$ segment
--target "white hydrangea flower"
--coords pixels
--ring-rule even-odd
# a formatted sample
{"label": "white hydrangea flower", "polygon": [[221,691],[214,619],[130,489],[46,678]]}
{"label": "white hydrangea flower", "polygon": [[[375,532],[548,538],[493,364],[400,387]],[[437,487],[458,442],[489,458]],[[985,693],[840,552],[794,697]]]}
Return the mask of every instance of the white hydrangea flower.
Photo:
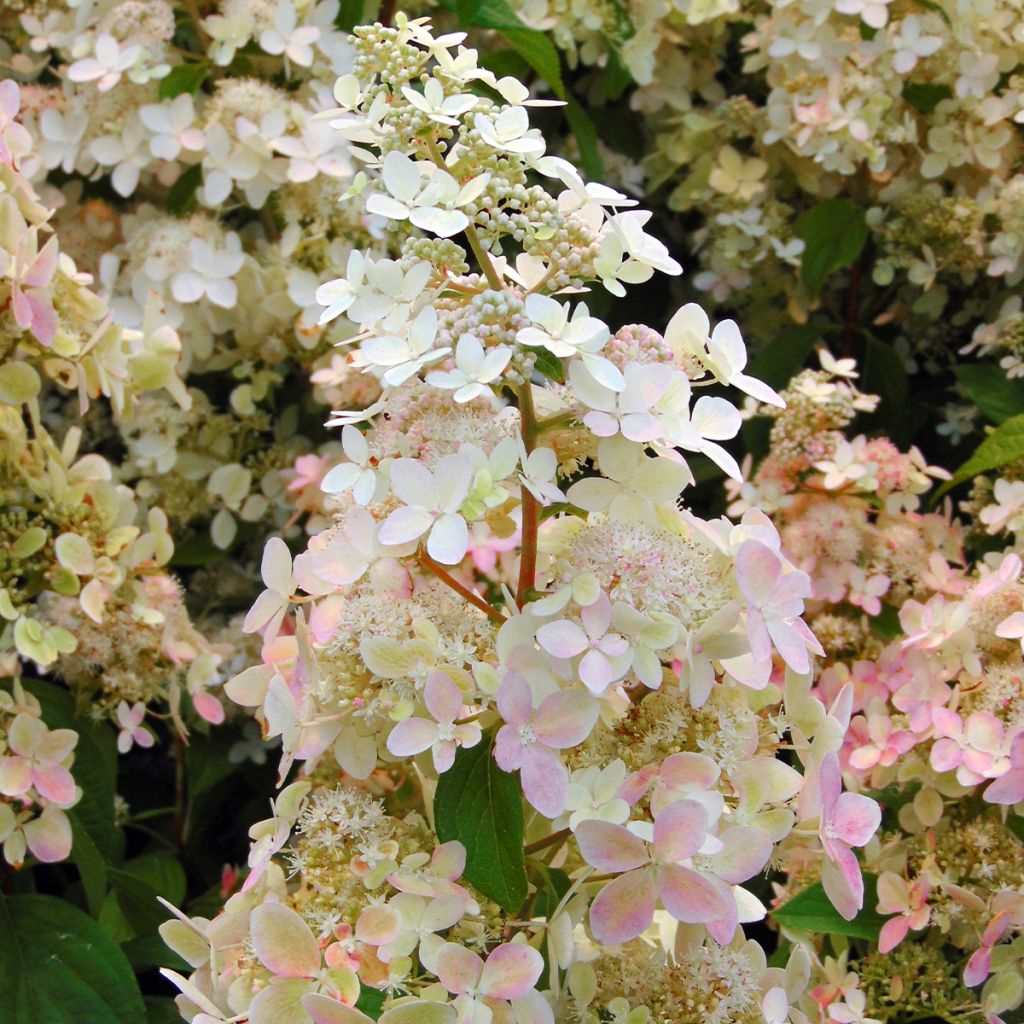
{"label": "white hydrangea flower", "polygon": [[367,199],[367,210],[393,220],[408,220],[417,227],[443,237],[449,237],[465,229],[469,224],[469,218],[460,208],[481,194],[489,179],[489,174],[478,175],[461,187],[451,174],[425,161],[415,161],[399,151],[391,151],[382,164],[382,181],[388,193],[375,193]]}
{"label": "white hydrangea flower", "polygon": [[463,335],[457,343],[455,353],[455,366],[449,371],[437,370],[427,374],[427,382],[437,388],[454,391],[453,400],[460,403],[468,402],[482,395],[490,394],[490,385],[499,378],[511,359],[512,349],[504,344],[486,351],[477,338],[472,335]]}
{"label": "white hydrangea flower", "polygon": [[195,113],[193,97],[188,93],[182,93],[170,101],[158,104],[148,104],[139,108],[139,115],[143,124],[153,134],[149,141],[150,151],[154,157],[164,160],[176,160],[183,150],[195,152],[203,149],[204,137],[202,130],[194,125]]}
{"label": "white hydrangea flower", "polygon": [[402,507],[393,511],[381,525],[378,536],[382,544],[402,545],[427,534],[426,551],[431,558],[445,565],[455,565],[462,561],[468,547],[468,529],[465,519],[457,512],[468,494],[472,478],[472,464],[463,454],[451,454],[440,459],[434,471],[429,470],[418,459],[400,458],[392,462],[390,475],[392,492],[404,503]]}
{"label": "white hydrangea flower", "polygon": [[224,246],[218,249],[201,239],[195,238],[189,243],[189,268],[175,275],[171,283],[171,293],[177,301],[183,303],[194,303],[205,297],[216,306],[226,309],[232,309],[237,301],[237,285],[233,279],[243,266],[245,258],[238,235],[232,232],[226,236]]}
{"label": "white hydrangea flower", "polygon": [[545,348],[558,358],[578,357],[588,369],[595,380],[607,387],[618,389],[623,385],[622,373],[608,359],[598,354],[605,346],[610,336],[609,328],[600,320],[590,316],[586,304],[580,302],[570,316],[569,306],[551,297],[535,293],[528,296],[525,303],[525,312],[533,324],[517,331],[516,340],[520,345]]}
{"label": "white hydrangea flower", "polygon": [[403,383],[430,363],[442,358],[451,351],[448,347],[434,348],[437,331],[437,314],[432,306],[427,306],[417,316],[408,329],[406,337],[391,335],[377,336],[364,341],[353,357],[355,365],[371,367],[376,370],[382,370],[381,379],[385,383],[393,387]]}
{"label": "white hydrangea flower", "polygon": [[320,37],[320,29],[312,25],[298,25],[298,16],[294,3],[283,0],[276,7],[272,26],[264,30],[259,37],[259,45],[265,52],[275,56],[282,55],[288,60],[301,67],[309,67],[313,64],[314,56],[312,46]]}
{"label": "white hydrangea flower", "polygon": [[143,48],[137,44],[124,47],[110,34],[102,33],[96,39],[92,56],[74,62],[68,69],[68,77],[72,82],[81,83],[95,82],[98,90],[102,92],[108,91],[116,85],[124,74],[141,62],[144,56]]}

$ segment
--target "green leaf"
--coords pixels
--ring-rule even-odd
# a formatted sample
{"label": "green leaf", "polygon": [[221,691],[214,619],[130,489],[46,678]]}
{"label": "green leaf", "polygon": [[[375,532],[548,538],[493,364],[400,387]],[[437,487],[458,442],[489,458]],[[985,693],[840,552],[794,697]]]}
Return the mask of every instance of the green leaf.
{"label": "green leaf", "polygon": [[197,202],[195,194],[202,181],[201,165],[195,164],[186,169],[169,189],[167,200],[167,209],[172,215],[180,217],[188,216],[195,209]]}
{"label": "green leaf", "polygon": [[169,997],[144,996],[146,1013],[145,1024],[180,1024],[181,1016],[173,999]]}
{"label": "green leaf", "polygon": [[213,542],[208,528],[200,532],[194,533],[175,544],[175,549],[170,562],[172,567],[185,567],[189,568],[207,565],[227,557],[228,551],[217,547]]}
{"label": "green leaf", "polygon": [[1010,814],[1006,823],[1008,830],[1019,840],[1024,844],[1024,816],[1014,814]]}
{"label": "green leaf", "polygon": [[335,19],[335,25],[339,30],[349,32],[358,25],[363,24],[367,19],[364,13],[365,4],[363,0],[341,0],[339,11]]}
{"label": "green leaf", "polygon": [[872,633],[887,643],[895,639],[902,631],[899,621],[898,609],[891,604],[883,603],[879,614],[871,618],[870,625]]}
{"label": "green leaf", "polygon": [[745,371],[776,389],[783,389],[804,366],[821,334],[820,326],[811,324],[790,326],[781,330],[774,339],[761,349]]}
{"label": "green leaf", "polygon": [[565,871],[556,867],[550,867],[540,860],[530,860],[530,871],[537,888],[537,895],[532,908],[532,914],[538,917],[550,918],[566,893],[571,889],[571,881]]}
{"label": "green leaf", "polygon": [[875,911],[877,900],[877,877],[871,874],[864,874],[864,907],[854,920],[846,921],[831,904],[820,882],[814,883],[781,906],[771,912],[772,919],[780,925],[805,934],[826,934],[830,933],[870,940],[876,940],[886,918]]}
{"label": "green leaf", "polygon": [[1024,378],[1007,378],[1003,369],[993,363],[977,363],[954,366],[953,370],[962,388],[986,418],[997,424],[1024,412]]}
{"label": "green leaf", "polygon": [[618,100],[633,82],[632,76],[615,51],[611,50],[608,55],[608,60],[599,80],[601,88],[606,98],[612,101]]}
{"label": "green leaf", "polygon": [[794,225],[795,234],[806,243],[801,264],[801,278],[811,292],[817,294],[830,276],[838,270],[854,262],[862,251],[868,236],[864,209],[850,200],[836,198],[825,200],[801,215]]}
{"label": "green leaf", "polygon": [[927,115],[932,114],[940,102],[953,96],[953,91],[949,85],[944,83],[906,83],[903,88],[901,95],[907,102],[920,112]]}
{"label": "green leaf", "polygon": [[360,988],[359,996],[355,1005],[356,1009],[377,1020],[381,1014],[386,996],[384,992],[365,985]]}
{"label": "green leaf", "polygon": [[1024,413],[1008,419],[997,427],[983,440],[975,451],[954,474],[951,480],[945,483],[936,494],[936,498],[940,497],[951,488],[978,475],[1024,459]]}
{"label": "green leaf", "polygon": [[562,360],[545,349],[539,349],[535,358],[534,367],[537,372],[554,381],[560,383],[565,382],[565,372]]}
{"label": "green leaf", "polygon": [[453,766],[440,777],[435,795],[434,814],[437,833],[442,842],[458,840],[465,846],[467,855],[464,877],[482,893],[512,914],[519,909],[527,895],[527,879],[523,846],[524,821],[518,774],[502,772],[492,756],[493,740],[492,734],[472,748],[459,748]]}
{"label": "green leaf", "polygon": [[102,855],[74,810],[67,813],[72,825],[73,842],[71,856],[79,871],[89,913],[94,917],[98,917],[101,910],[106,892],[107,882],[106,866]]}
{"label": "green leaf", "polygon": [[502,29],[502,34],[509,43],[520,55],[547,83],[560,99],[568,98],[562,78],[560,58],[557,50],[552,42],[544,33],[524,27],[518,28],[508,27]]}
{"label": "green leaf", "polygon": [[[529,65],[525,61],[512,47],[502,47],[481,55],[480,65],[490,71],[498,78],[510,75],[521,79],[530,73]],[[497,95],[489,92],[488,95]]]}
{"label": "green leaf", "polygon": [[579,146],[582,165],[589,178],[603,177],[603,167],[597,145],[598,136],[594,124],[582,106],[569,93],[563,80],[560,54],[551,39],[544,33],[526,26],[511,5],[503,0],[459,0],[456,7],[461,24],[499,31],[514,50],[549,86],[559,99],[566,101],[566,117]]}
{"label": "green leaf", "polygon": [[122,943],[122,949],[135,970],[140,971],[160,967],[166,967],[190,973],[192,969],[185,960],[168,947],[160,935],[155,932],[147,935],[135,937]]}
{"label": "green leaf", "polygon": [[161,99],[173,99],[184,93],[195,94],[199,91],[208,73],[208,68],[202,64],[183,64],[173,68],[159,83],[158,94]]}
{"label": "green leaf", "polygon": [[[762,348],[749,365],[746,372],[770,385],[777,390],[783,389],[798,372],[803,368],[821,335],[820,327],[812,324],[802,325],[792,325],[781,330],[772,341]],[[757,458],[767,453],[772,422],[762,416],[744,421],[742,432],[744,450]]]}
{"label": "green leaf", "polygon": [[[132,859],[119,868],[108,868],[108,877],[117,895],[117,907],[136,936],[153,932],[167,918],[167,913],[157,900],[158,895],[179,906],[184,901],[186,886],[185,873],[179,862],[169,852],[157,851]],[[109,909],[104,922],[112,924],[116,916]],[[113,934],[122,935],[123,931],[117,930]]]}
{"label": "green leaf", "polygon": [[905,364],[892,345],[873,336],[867,334],[861,370],[860,386],[867,393],[880,395],[880,412],[884,415],[888,413],[898,416],[904,407],[908,397],[909,383]]}
{"label": "green leaf", "polygon": [[0,1024],[136,1024],[145,1019],[145,1006],[126,956],[90,917],[67,902],[45,895],[0,896],[0,932],[5,940],[0,945]]}
{"label": "green leaf", "polygon": [[[131,859],[123,865],[123,870],[147,885],[158,895],[177,905],[183,904],[186,893],[186,878],[184,870],[178,858],[167,850],[157,850]],[[166,915],[161,909],[160,914],[161,921]]]}
{"label": "green leaf", "polygon": [[570,96],[567,101],[566,112],[567,121],[572,129],[579,147],[582,167],[589,178],[600,181],[604,175],[603,162],[599,152],[597,130],[592,120],[577,100]]}

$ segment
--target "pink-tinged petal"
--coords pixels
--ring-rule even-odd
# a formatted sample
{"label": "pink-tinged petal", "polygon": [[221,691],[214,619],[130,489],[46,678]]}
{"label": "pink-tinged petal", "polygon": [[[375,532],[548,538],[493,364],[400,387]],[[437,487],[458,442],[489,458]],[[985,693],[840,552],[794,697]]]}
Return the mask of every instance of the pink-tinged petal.
{"label": "pink-tinged petal", "polygon": [[32,312],[32,332],[41,345],[48,346],[52,343],[56,334],[58,322],[56,311],[48,297],[43,292],[35,292],[28,295],[27,300]]}
{"label": "pink-tinged petal", "polygon": [[355,935],[358,940],[374,946],[379,946],[393,941],[402,932],[402,917],[395,908],[387,905],[372,905],[363,910],[357,919]]}
{"label": "pink-tinged petal", "polygon": [[879,935],[879,952],[884,954],[899,946],[905,938],[909,929],[909,922],[907,918],[901,915],[890,919],[883,926]]}
{"label": "pink-tinged petal", "polygon": [[1000,748],[1003,742],[1004,730],[1002,723],[992,714],[988,712],[975,712],[969,718],[966,724],[965,734],[968,743],[976,749],[991,752]]}
{"label": "pink-tinged petal", "polygon": [[345,1005],[327,996],[320,994],[306,994],[301,999],[302,1007],[315,1024],[373,1024],[372,1018],[353,1008]]}
{"label": "pink-tinged petal", "polygon": [[728,894],[729,910],[723,917],[706,923],[705,927],[713,939],[720,945],[724,946],[730,944],[735,936],[739,921],[738,905],[734,895],[725,887]]}
{"label": "pink-tinged petal", "polygon": [[747,637],[750,648],[750,654],[755,663],[771,663],[772,642],[763,617],[757,608],[750,606],[747,611]]}
{"label": "pink-tinged petal", "polygon": [[818,774],[820,794],[821,816],[823,822],[827,821],[834,811],[842,789],[842,778],[838,758],[835,753],[829,753],[821,761]]}
{"label": "pink-tinged petal", "polygon": [[68,805],[74,800],[75,792],[75,784],[71,773],[65,768],[57,764],[43,764],[35,767],[32,773],[33,782],[37,791],[45,798],[61,805]]}
{"label": "pink-tinged petal", "polygon": [[712,869],[716,875],[731,884],[739,884],[752,877],[764,868],[770,858],[773,844],[770,836],[761,828],[746,826],[735,826],[725,830],[719,836],[724,848],[712,857]]}
{"label": "pink-tinged petal", "polygon": [[306,922],[294,911],[278,903],[267,903],[258,907],[252,912],[250,923],[252,944],[261,963],[276,975],[287,978],[308,978],[314,976],[321,968],[321,956],[315,937]]}
{"label": "pink-tinged petal", "polygon": [[837,839],[851,846],[864,846],[876,832],[881,822],[881,808],[875,801],[866,796],[850,793],[843,793],[839,797],[828,825],[828,837]]}
{"label": "pink-tinged petal", "polygon": [[484,963],[479,956],[464,947],[454,943],[446,943],[437,955],[434,966],[434,972],[447,991],[454,994],[461,994],[477,988],[484,968]]}
{"label": "pink-tinged petal", "polygon": [[39,817],[25,824],[22,829],[29,849],[43,863],[55,863],[68,858],[72,848],[72,832],[69,819],[62,811],[52,806],[48,806]]}
{"label": "pink-tinged petal", "polygon": [[511,1007],[516,1024],[555,1024],[552,1008],[545,998],[538,992],[532,990],[524,996],[511,1001]]}
{"label": "pink-tinged petal", "polygon": [[643,933],[653,921],[657,899],[653,873],[648,868],[625,873],[604,887],[595,899],[590,909],[590,928],[596,940],[607,945],[616,945],[629,941]]}
{"label": "pink-tinged petal", "polygon": [[953,710],[941,707],[937,707],[932,710],[932,718],[937,734],[942,737],[951,738],[959,737],[963,732],[963,722],[959,715]]}
{"label": "pink-tinged petal", "polygon": [[967,987],[974,987],[984,982],[990,973],[991,957],[991,947],[983,946],[972,954],[965,968],[963,977],[964,983]]}
{"label": "pink-tinged petal", "polygon": [[831,859],[827,858],[822,862],[822,884],[826,894],[837,911],[847,920],[854,920],[863,903],[863,880],[857,859],[850,849],[835,842],[827,850]]}
{"label": "pink-tinged petal", "polygon": [[932,747],[930,755],[930,762],[933,769],[939,772],[949,771],[959,766],[961,759],[961,749],[954,739],[937,739]]}
{"label": "pink-tinged petal", "polygon": [[56,236],[50,238],[36,257],[22,279],[24,284],[31,287],[45,287],[50,281],[56,269],[58,261],[58,242]]}
{"label": "pink-tinged petal", "polygon": [[[77,744],[79,736],[75,731],[68,729],[49,730],[40,740],[37,748],[39,760],[59,762],[65,758]],[[140,724],[145,713],[143,707],[137,721],[134,725]]]}
{"label": "pink-tinged petal", "polygon": [[0,793],[9,796],[19,796],[25,793],[32,785],[32,764],[28,758],[14,755],[9,755],[0,761]]}
{"label": "pink-tinged petal", "polygon": [[560,749],[576,746],[588,737],[597,720],[599,709],[598,703],[587,694],[575,691],[563,691],[546,697],[537,710],[534,730],[538,741],[548,746]]}
{"label": "pink-tinged petal", "polygon": [[533,807],[548,818],[556,818],[564,812],[568,792],[569,778],[568,771],[556,753],[548,748],[536,743],[527,745],[523,749],[521,768],[521,778],[524,795]]}
{"label": "pink-tinged petal", "polygon": [[610,822],[592,818],[581,822],[576,829],[576,840],[585,861],[599,871],[617,873],[641,867],[648,862],[647,844],[639,837],[620,825],[614,825]]}
{"label": "pink-tinged petal", "polygon": [[727,886],[715,879],[688,868],[677,865],[665,865],[658,868],[659,895],[666,910],[679,921],[694,924],[704,924],[726,917],[730,912],[730,904],[735,902]]}
{"label": "pink-tinged petal", "polygon": [[1012,805],[1024,800],[1024,769],[1016,769],[1010,771],[994,782],[985,790],[984,799],[990,803],[1004,805]]}
{"label": "pink-tinged petal", "polygon": [[708,826],[707,812],[701,804],[691,800],[680,800],[665,807],[659,812],[654,823],[654,848],[658,863],[667,864],[685,860],[697,852],[704,843]]}
{"label": "pink-tinged petal", "polygon": [[284,603],[280,595],[270,590],[264,590],[257,598],[245,617],[242,628],[243,632],[249,633],[256,632],[262,629],[280,613]]}
{"label": "pink-tinged petal", "polygon": [[586,633],[591,640],[595,640],[603,636],[610,626],[612,618],[612,609],[610,600],[602,593],[600,597],[582,610],[581,616]]}
{"label": "pink-tinged petal", "polygon": [[433,721],[420,718],[411,718],[398,723],[388,736],[387,745],[389,752],[399,757],[404,757],[416,755],[430,748],[437,738],[438,732],[437,724]]}
{"label": "pink-tinged petal", "polygon": [[519,770],[523,763],[524,747],[515,728],[509,725],[504,725],[499,731],[495,739],[494,752],[495,761],[503,771],[508,772]]}
{"label": "pink-tinged petal", "polygon": [[713,760],[705,755],[687,752],[670,755],[662,764],[657,774],[663,784],[669,789],[693,791],[710,789],[716,782],[720,774],[720,770]]}
{"label": "pink-tinged petal", "polygon": [[479,988],[482,993],[496,999],[514,999],[525,995],[535,985],[543,970],[543,958],[537,950],[525,944],[509,943],[494,949],[487,958],[480,979]]}
{"label": "pink-tinged petal", "polygon": [[782,575],[781,560],[777,554],[759,541],[749,540],[741,545],[735,559],[735,570],[738,584],[743,595],[751,605],[758,607],[767,602]]}
{"label": "pink-tinged petal", "polygon": [[[225,709],[219,700],[211,694],[206,692],[192,694],[193,706],[198,714],[206,721],[215,725],[221,724],[225,718]],[[139,730],[138,734],[133,735],[135,742],[141,747],[151,747],[154,742],[154,737],[144,730]]]}
{"label": "pink-tinged petal", "polygon": [[801,673],[807,672],[810,666],[810,660],[804,641],[795,628],[795,623],[792,625],[775,620],[766,622],[766,627],[775,647],[783,661],[796,672]]}
{"label": "pink-tinged petal", "polygon": [[302,1004],[302,998],[310,992],[312,982],[304,978],[290,977],[278,977],[258,993],[250,1005],[248,1011],[248,1024],[309,1024],[309,1018]]}
{"label": "pink-tinged petal", "polygon": [[453,880],[460,877],[465,868],[466,858],[466,850],[463,844],[457,840],[453,840],[436,847],[431,857],[431,867],[434,873],[442,878]]}
{"label": "pink-tinged petal", "polygon": [[533,712],[532,694],[529,684],[523,676],[516,672],[509,672],[505,676],[497,692],[497,706],[503,720],[513,726],[522,726],[528,722]]}
{"label": "pink-tinged petal", "polygon": [[463,694],[452,678],[446,672],[432,672],[424,687],[424,701],[427,708],[436,721],[443,723],[451,723],[459,717],[463,703]]}
{"label": "pink-tinged petal", "polygon": [[542,648],[554,657],[563,658],[571,658],[576,656],[587,649],[589,642],[586,634],[580,626],[573,622],[566,620],[559,620],[542,625],[536,632],[537,641]]}
{"label": "pink-tinged petal", "polygon": [[601,651],[591,650],[582,659],[579,668],[579,678],[593,694],[602,694],[612,682],[616,675],[608,658]]}
{"label": "pink-tinged petal", "polygon": [[27,297],[18,284],[16,283],[13,288],[11,294],[11,307],[14,314],[17,325],[24,330],[29,328],[32,323],[32,309]]}
{"label": "pink-tinged petal", "polygon": [[444,773],[450,769],[454,763],[458,745],[452,740],[439,741],[433,746],[432,755],[432,762],[435,770],[439,775]]}

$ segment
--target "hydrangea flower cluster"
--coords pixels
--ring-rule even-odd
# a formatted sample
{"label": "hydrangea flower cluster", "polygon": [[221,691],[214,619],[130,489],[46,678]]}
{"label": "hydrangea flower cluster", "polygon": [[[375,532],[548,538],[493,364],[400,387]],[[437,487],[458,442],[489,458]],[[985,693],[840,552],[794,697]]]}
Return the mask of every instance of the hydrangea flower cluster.
{"label": "hydrangea flower cluster", "polygon": [[[358,325],[348,360],[380,382],[381,397],[367,408],[334,413],[346,457],[323,476],[331,521],[294,560],[283,540],[270,539],[261,562],[264,586],[243,627],[262,636],[262,659],[225,686],[283,744],[282,772],[303,761],[305,779],[282,790],[273,818],[255,827],[246,887],[214,921],[180,919],[167,936],[198,970],[188,979],[173,974],[187,1019],[359,1021],[368,989],[384,993],[381,1020],[509,1020],[534,1022],[673,1012],[671,986],[696,982],[673,966],[673,949],[721,984],[738,975],[736,999],[785,1018],[806,995],[808,961],[796,953],[789,973],[769,969],[741,928],[766,914],[750,884],[785,843],[799,849],[844,918],[854,918],[864,901],[858,855],[881,821],[877,803],[842,789],[839,756],[853,689],[826,708],[811,692],[811,656],[825,653],[802,618],[811,578],[782,554],[780,535],[763,512],[706,522],[676,502],[702,455],[738,478],[739,468],[721,443],[737,434],[741,414],[725,397],[693,391],[719,382],[781,407],[774,391],[745,373],[746,351],[734,322],[710,326],[699,308],[683,307],[663,330],[633,324],[614,333],[579,296],[597,286],[611,291],[678,268],[625,195],[584,181],[530,126],[528,92],[484,69],[458,33],[435,38],[427,21],[357,29],[354,70],[334,86],[339,108],[324,115],[365,164],[352,189],[411,240],[395,264],[353,257],[346,276],[318,288],[325,323],[345,313]],[[442,842],[446,787],[474,756],[487,774],[511,779],[529,809],[524,837],[533,875],[521,907],[481,876],[478,850],[457,838]],[[626,999],[617,984],[623,956],[650,964]],[[779,756],[791,736],[799,769]],[[541,890],[553,873],[565,881],[564,892]]]}
{"label": "hydrangea flower cluster", "polygon": [[[7,117],[0,139],[4,240],[0,255],[4,360],[0,367],[0,436],[3,440],[0,482],[4,554],[0,569],[0,657],[8,675],[27,664],[59,673],[79,695],[112,718],[131,701],[142,716],[148,704],[169,705],[171,716],[181,731],[180,694],[187,688],[199,713],[213,722],[224,718],[221,703],[207,690],[220,654],[191,626],[177,582],[165,569],[173,549],[166,514],[158,507],[146,507],[101,454],[82,450],[83,428],[65,422],[42,402],[70,403],[82,416],[98,398],[116,419],[129,420],[145,395],[160,394],[186,410],[191,400],[176,371],[182,348],[177,334],[169,325],[148,320],[138,329],[115,322],[105,298],[93,290],[93,281],[63,249],[50,223],[54,216],[20,168],[32,142],[24,126],[16,120],[21,97],[15,83],[0,82],[0,95]],[[26,719],[19,719],[19,742],[48,745],[39,722],[28,739]],[[68,850],[68,836],[44,848]],[[51,434],[51,427],[63,428],[63,436]],[[62,819],[50,810],[46,821]]]}
{"label": "hydrangea flower cluster", "polygon": [[[1022,274],[1020,126],[1024,121],[1024,82],[1020,74],[1020,9],[1015,0],[913,4],[879,0],[775,0],[766,4],[729,0],[687,0],[665,5],[636,2],[594,5],[538,0],[516,7],[525,24],[549,33],[571,63],[592,68],[582,87],[620,112],[644,118],[646,129],[644,170],[621,169],[623,181],[671,188],[670,206],[698,218],[701,226],[687,241],[698,268],[694,285],[735,310],[767,341],[780,323],[780,293],[788,297],[788,318],[801,323],[823,311],[836,324],[852,316],[860,330],[882,324],[914,372],[947,368],[962,347],[996,353],[1004,370],[1019,376],[1023,362],[1018,289]],[[855,219],[854,266],[828,283],[809,281],[805,260],[816,240],[808,215],[827,200],[832,213]],[[949,429],[964,433],[973,410],[954,401],[946,409]],[[623,136],[620,149],[627,154],[642,136]],[[623,158],[608,150],[610,166],[622,167]]]}
{"label": "hydrangea flower cluster", "polygon": [[[299,430],[314,401],[274,407],[279,389],[294,386],[328,404],[376,397],[331,352],[339,331],[318,325],[317,285],[343,272],[352,245],[364,252],[386,251],[370,221],[337,202],[338,184],[352,177],[346,141],[309,115],[330,103],[329,83],[352,65],[346,35],[335,28],[338,0],[298,4],[243,0],[202,18],[197,6],[178,11],[171,2],[105,1],[20,17],[12,40],[20,50],[10,61],[25,81],[17,140],[21,173],[48,197],[66,248],[100,284],[115,324],[156,337],[184,380],[173,394],[148,388],[136,416],[106,433],[128,452],[121,472],[148,506],[164,508],[174,533],[227,551],[241,546],[255,529],[292,529],[318,507],[302,494],[321,431],[310,440]],[[35,270],[30,238],[19,272],[42,276],[57,250],[47,250]],[[213,374],[225,378],[224,394],[187,383]],[[80,202],[81,181],[105,181],[105,192]]]}
{"label": "hydrangea flower cluster", "polygon": [[[868,991],[889,976],[923,972],[929,983],[893,994],[871,993],[872,1010],[889,1005],[889,1013],[917,1010],[954,1020],[960,1012],[984,1012],[991,1021],[1024,1003],[1018,950],[1024,925],[1020,830],[1002,809],[1024,803],[1024,721],[1020,696],[1024,623],[1021,560],[1011,544],[971,565],[964,554],[971,530],[945,512],[920,512],[920,501],[932,478],[949,476],[925,465],[918,452],[901,453],[888,439],[842,436],[854,407],[870,408],[874,400],[856,390],[854,364],[824,357],[822,371],[803,371],[784,392],[786,410],[762,409],[775,417],[769,450],[750,482],[733,485],[734,511],[753,503],[770,510],[786,552],[813,579],[806,617],[829,654],[814,689],[825,703],[848,693],[852,715],[839,757],[843,769],[884,804],[882,828],[865,851],[865,866],[877,879],[877,910],[888,917],[878,936],[877,951],[852,966]],[[1012,483],[1001,477],[996,481],[994,505],[976,496],[977,533],[1013,532]],[[924,945],[907,944],[909,934],[925,931]],[[982,986],[979,1003],[966,990]]]}

